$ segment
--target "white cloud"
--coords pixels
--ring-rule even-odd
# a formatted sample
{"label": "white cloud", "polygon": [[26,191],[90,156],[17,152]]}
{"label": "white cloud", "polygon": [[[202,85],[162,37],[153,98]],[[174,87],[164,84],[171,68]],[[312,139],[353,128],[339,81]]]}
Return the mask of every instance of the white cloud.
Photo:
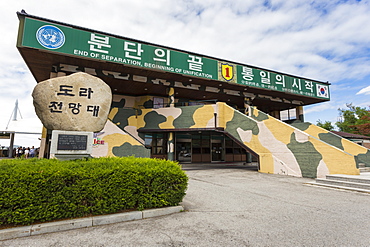
{"label": "white cloud", "polygon": [[326,103],[322,103],[312,106],[310,106],[306,107],[304,113],[307,114],[311,114],[317,112],[321,112],[325,110],[332,109],[338,109],[329,102],[324,102]]}
{"label": "white cloud", "polygon": [[358,93],[357,91],[356,95],[361,94],[370,95],[370,86],[366,86],[368,87],[362,88]]}

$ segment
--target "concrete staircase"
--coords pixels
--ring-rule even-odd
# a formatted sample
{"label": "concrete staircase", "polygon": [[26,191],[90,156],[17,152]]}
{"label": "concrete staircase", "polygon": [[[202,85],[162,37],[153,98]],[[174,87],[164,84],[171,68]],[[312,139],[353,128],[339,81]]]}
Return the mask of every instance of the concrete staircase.
{"label": "concrete staircase", "polygon": [[316,182],[310,183],[309,184],[311,185],[320,186],[339,189],[349,190],[358,192],[369,193],[370,195],[370,172],[364,172],[359,175],[344,175],[340,174],[334,175],[327,175],[325,179],[316,178]]}
{"label": "concrete staircase", "polygon": [[370,167],[366,167],[364,163],[359,163],[359,167],[360,173],[370,172]]}

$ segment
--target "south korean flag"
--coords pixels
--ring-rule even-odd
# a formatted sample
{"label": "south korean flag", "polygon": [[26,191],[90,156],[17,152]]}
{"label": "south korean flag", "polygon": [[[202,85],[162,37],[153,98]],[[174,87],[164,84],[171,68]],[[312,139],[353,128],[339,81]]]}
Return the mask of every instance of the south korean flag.
{"label": "south korean flag", "polygon": [[329,98],[329,95],[328,86],[325,86],[320,84],[316,84],[317,94],[318,97],[327,98]]}

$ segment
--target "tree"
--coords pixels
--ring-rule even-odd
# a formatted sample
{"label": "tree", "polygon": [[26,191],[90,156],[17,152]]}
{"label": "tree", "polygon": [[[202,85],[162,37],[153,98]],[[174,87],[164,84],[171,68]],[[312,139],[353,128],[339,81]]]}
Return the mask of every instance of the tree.
{"label": "tree", "polygon": [[329,131],[333,130],[334,128],[331,122],[329,121],[325,121],[323,124],[320,119],[318,120],[316,125]]}
{"label": "tree", "polygon": [[[356,127],[359,133],[363,135],[370,136],[370,116],[362,116],[360,119],[360,125],[359,123]],[[362,122],[364,123],[361,123]]]}
{"label": "tree", "polygon": [[356,134],[365,135],[370,136],[370,108],[366,109],[366,107],[364,108],[353,106],[352,103],[350,104],[346,104],[346,105],[348,109],[343,109],[339,108],[340,116],[340,121],[336,122],[336,124],[340,131]]}

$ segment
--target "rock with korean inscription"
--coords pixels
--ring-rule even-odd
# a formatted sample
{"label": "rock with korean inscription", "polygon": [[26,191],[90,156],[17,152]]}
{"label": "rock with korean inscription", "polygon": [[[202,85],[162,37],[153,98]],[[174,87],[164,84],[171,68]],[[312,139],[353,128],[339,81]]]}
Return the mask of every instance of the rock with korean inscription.
{"label": "rock with korean inscription", "polygon": [[107,120],[112,99],[112,95],[110,87],[102,80],[94,76],[81,72],[66,76],[58,77],[39,82],[35,87],[32,94],[35,110],[38,117],[39,117],[45,128],[52,130],[79,131],[96,132],[102,130]]}

